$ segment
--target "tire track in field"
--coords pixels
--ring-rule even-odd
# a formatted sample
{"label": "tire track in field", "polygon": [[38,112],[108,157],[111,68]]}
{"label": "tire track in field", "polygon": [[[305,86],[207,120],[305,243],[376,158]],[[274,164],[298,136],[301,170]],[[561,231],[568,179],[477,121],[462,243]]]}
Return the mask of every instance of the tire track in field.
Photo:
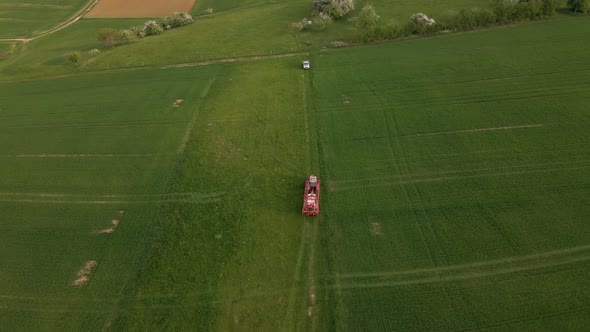
{"label": "tire track in field", "polygon": [[118,204],[141,204],[164,203],[170,203],[175,202],[186,203],[203,204],[216,202],[221,200],[221,198],[217,199],[203,199],[199,200],[191,199],[172,199],[150,200],[136,200],[138,201],[130,200],[53,200],[31,199],[9,199],[0,198],[0,202],[25,203],[48,204],[82,204],[95,205]]}
{"label": "tire track in field", "polygon": [[93,204],[97,205],[110,204],[135,204],[162,203],[181,202],[202,204],[215,202],[221,200],[227,191],[216,191],[207,193],[192,192],[182,193],[150,194],[139,194],[87,195],[56,193],[20,193],[0,192],[0,202],[32,203],[49,204]]}
{"label": "tire track in field", "polygon": [[4,155],[0,157],[11,158],[97,158],[120,157],[150,157],[157,156],[154,154],[18,154],[16,155]]}
{"label": "tire track in field", "polygon": [[[301,322],[301,319],[296,319],[298,309],[297,300],[297,292],[304,285],[301,285],[303,269],[303,261],[307,258],[307,279],[304,288],[305,294],[303,302],[307,307],[307,316],[312,318],[312,323],[311,330],[314,331],[317,319],[313,312],[316,301],[317,291],[315,275],[315,251],[319,230],[319,225],[317,221],[308,222],[306,217],[302,217],[303,224],[298,256],[294,277],[293,284],[289,292],[288,304],[284,320],[284,328],[288,330],[293,330],[297,329],[297,322]],[[317,142],[312,142],[310,132],[311,128],[308,113],[306,87],[306,77],[305,72],[302,75],[302,101],[305,132],[306,154],[306,172],[313,173],[313,151],[315,150],[315,157],[319,158],[317,150],[312,147]],[[319,168],[315,173],[320,176]]]}
{"label": "tire track in field", "polygon": [[574,247],[523,256],[515,256],[498,259],[456,265],[417,269],[383,272],[342,274],[335,276],[345,281],[342,287],[346,289],[378,288],[383,287],[392,287],[436,283],[441,283],[488,277],[549,268],[558,266],[590,261],[590,245],[583,245]]}
{"label": "tire track in field", "polygon": [[427,133],[423,133],[411,135],[406,136],[425,136],[446,135],[455,134],[470,133],[485,132],[489,131],[510,130],[516,129],[533,128],[538,128],[543,127],[547,124],[545,123],[541,124],[533,124],[521,125],[509,126],[497,127],[487,128],[471,129],[451,131],[437,132]]}
{"label": "tire track in field", "polygon": [[13,196],[38,197],[77,198],[123,198],[146,197],[176,197],[180,196],[191,197],[210,198],[220,196],[226,194],[226,191],[215,191],[206,193],[196,192],[171,193],[151,194],[95,194],[79,194],[57,193],[45,193],[41,192],[37,193],[2,192],[0,192],[0,196]]}
{"label": "tire track in field", "polygon": [[495,167],[487,167],[469,170],[464,169],[460,170],[452,170],[440,172],[427,172],[392,176],[375,177],[351,180],[338,180],[330,181],[329,184],[334,185],[340,185],[355,184],[359,182],[366,184],[372,181],[382,182],[385,180],[400,180],[400,181],[409,179],[430,177],[435,176],[441,176],[465,173],[476,173],[484,171],[497,171],[506,170],[529,169],[540,168],[548,166],[568,165],[579,164],[586,164],[590,163],[590,159],[585,160],[541,163],[514,165]]}
{"label": "tire track in field", "polygon": [[[546,146],[529,147],[526,151],[520,151],[513,149],[505,149],[483,150],[470,151],[453,153],[429,153],[407,160],[408,164],[410,162],[414,163],[425,162],[431,163],[435,158],[437,161],[444,160],[457,160],[462,161],[467,157],[485,155],[485,157],[495,161],[499,157],[511,157],[516,155],[521,156],[534,156],[535,158],[540,155],[546,155],[553,156],[557,152],[566,152],[570,154],[580,155],[580,152],[590,151],[587,144],[565,144]],[[364,160],[363,162],[369,171],[370,170],[380,167],[384,164],[388,165],[393,159],[380,159]],[[475,160],[480,163],[487,162],[488,159]]]}
{"label": "tire track in field", "polygon": [[388,181],[372,184],[367,184],[355,186],[330,187],[330,191],[335,192],[354,190],[361,188],[369,188],[386,187],[400,185],[423,183],[442,182],[470,179],[494,177],[498,177],[519,175],[560,171],[569,171],[590,169],[590,166],[581,166],[577,167],[573,167],[551,168],[535,170],[529,170],[506,172],[487,173],[481,174],[457,176],[447,176],[405,180],[393,181]]}
{"label": "tire track in field", "polygon": [[192,131],[196,123],[200,108],[203,102],[206,98],[215,79],[211,79],[206,87],[201,94],[199,102],[196,106],[190,121],[185,130],[185,132],[181,142],[177,150],[177,154],[180,155],[184,154],[185,149],[188,142],[191,136]]}

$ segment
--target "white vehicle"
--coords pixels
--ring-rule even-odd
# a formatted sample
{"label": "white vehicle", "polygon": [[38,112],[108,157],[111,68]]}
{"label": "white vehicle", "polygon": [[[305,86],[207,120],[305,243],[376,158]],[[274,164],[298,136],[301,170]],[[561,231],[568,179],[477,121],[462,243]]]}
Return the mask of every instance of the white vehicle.
{"label": "white vehicle", "polygon": [[308,60],[304,60],[306,61],[303,61],[303,69],[307,70],[310,69],[310,62]]}

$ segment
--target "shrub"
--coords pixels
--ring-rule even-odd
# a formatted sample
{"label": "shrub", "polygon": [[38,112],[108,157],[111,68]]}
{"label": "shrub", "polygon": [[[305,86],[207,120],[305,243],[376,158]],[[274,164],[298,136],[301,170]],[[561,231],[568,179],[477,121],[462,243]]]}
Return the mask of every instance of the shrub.
{"label": "shrub", "polygon": [[356,32],[358,38],[363,42],[368,42],[372,41],[377,40],[379,36],[379,32],[380,18],[372,5],[365,5],[357,16],[352,19]]}
{"label": "shrub", "polygon": [[474,18],[477,26],[480,26],[487,27],[496,23],[496,17],[495,13],[491,10],[487,9],[480,9],[475,11],[474,12]]}
{"label": "shrub", "polygon": [[332,23],[332,17],[324,13],[320,13],[318,14],[313,16],[311,20],[312,23],[309,27],[314,30],[324,30],[328,25]]}
{"label": "shrub", "polygon": [[135,26],[128,29],[138,38],[142,38],[146,36],[146,31],[145,26]]}
{"label": "shrub", "polygon": [[97,36],[98,40],[104,44],[105,46],[110,47],[114,46],[117,42],[117,30],[110,28],[105,28],[98,31]]}
{"label": "shrub", "polygon": [[392,21],[387,24],[382,26],[380,29],[380,34],[383,39],[396,39],[402,37],[403,37],[403,33],[402,29],[399,28],[396,23]]}
{"label": "shrub", "polygon": [[516,7],[512,0],[495,0],[494,8],[494,12],[498,23],[503,23],[501,24],[507,23],[513,20],[514,15],[516,11]]}
{"label": "shrub", "polygon": [[189,14],[185,12],[174,12],[172,16],[172,23],[171,25],[173,28],[182,26],[187,25],[193,22],[193,17]]}
{"label": "shrub", "polygon": [[590,10],[590,0],[568,0],[567,5],[575,12],[588,13]]}
{"label": "shrub", "polygon": [[555,14],[557,10],[560,6],[561,1],[559,0],[543,0],[542,3],[542,11],[544,16],[550,16]]}
{"label": "shrub", "polygon": [[304,21],[298,21],[300,22],[295,22],[291,24],[291,26],[295,31],[300,32],[304,30],[305,28],[305,23],[302,22]]}
{"label": "shrub", "polygon": [[164,30],[161,24],[154,20],[151,20],[144,23],[145,30],[144,30],[146,35],[157,35],[163,32]]}
{"label": "shrub", "polygon": [[117,32],[116,39],[118,44],[124,44],[129,43],[135,40],[137,37],[136,33],[130,29],[123,29],[125,30],[120,30]]}
{"label": "shrub", "polygon": [[322,13],[326,14],[335,19],[341,18],[347,14],[354,9],[354,0],[314,0],[313,7],[318,14]]}
{"label": "shrub", "polygon": [[415,23],[423,23],[427,25],[432,25],[436,24],[436,21],[434,19],[430,18],[426,15],[422,13],[419,13],[412,15],[410,19],[412,21]]}
{"label": "shrub", "polygon": [[164,17],[161,21],[162,26],[168,29],[174,28],[182,26],[189,24],[193,22],[193,19],[191,15],[185,12],[175,12],[172,16]]}
{"label": "shrub", "polygon": [[68,60],[73,64],[76,66],[78,66],[81,59],[81,57],[80,52],[76,51],[74,51],[68,56]]}

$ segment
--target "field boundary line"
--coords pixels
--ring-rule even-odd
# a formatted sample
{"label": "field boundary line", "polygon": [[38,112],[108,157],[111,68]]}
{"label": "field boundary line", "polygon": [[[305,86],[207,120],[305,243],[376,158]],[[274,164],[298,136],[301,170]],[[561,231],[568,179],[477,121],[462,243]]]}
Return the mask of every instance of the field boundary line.
{"label": "field boundary line", "polygon": [[[193,62],[176,64],[166,65],[167,66],[156,65],[152,66],[161,69],[178,68],[204,66],[214,64],[224,63],[243,62],[257,61],[264,60],[281,58],[298,56],[309,55],[309,52],[291,52],[293,53],[288,53],[265,55],[257,55],[238,57],[222,58],[214,60],[210,60]],[[142,68],[148,68],[146,67],[139,67]]]}
{"label": "field boundary line", "polygon": [[227,57],[210,60],[176,64],[165,65],[157,64],[143,66],[129,67],[125,67],[113,69],[102,69],[70,74],[62,74],[50,76],[10,80],[4,80],[0,79],[0,83],[11,82],[11,83],[20,82],[35,82],[75,77],[96,75],[101,74],[107,74],[121,72],[130,72],[146,70],[175,68],[192,67],[211,65],[223,63],[232,63],[260,61],[282,58],[309,55],[309,52],[287,52],[285,53],[270,55],[256,55],[240,57]]}
{"label": "field boundary line", "polygon": [[437,283],[457,281],[473,279],[528,271],[581,262],[590,261],[590,256],[582,256],[554,262],[533,264],[535,265],[508,267],[496,270],[484,271],[468,271],[447,276],[439,274],[433,274],[429,276],[418,278],[394,281],[383,281],[371,283],[361,283],[363,282],[346,284],[341,287],[344,289],[352,289],[375,288],[394,287],[412,285]]}
{"label": "field boundary line", "polygon": [[[395,271],[388,272],[341,274],[338,276],[344,279],[364,277],[378,277],[404,275],[408,275],[424,273],[441,272],[458,270],[477,267],[482,267],[514,263],[537,259],[550,258],[554,256],[562,256],[570,254],[575,254],[586,251],[590,251],[590,245],[583,245],[574,247],[555,250],[542,253],[520,256],[514,256],[491,260],[485,261],[480,261],[471,263],[454,265],[435,268],[429,268]],[[584,258],[590,259],[590,256]]]}
{"label": "field boundary line", "polygon": [[156,200],[139,200],[135,201],[131,200],[63,200],[52,200],[30,199],[8,199],[0,198],[0,202],[28,203],[49,204],[87,204],[94,205],[117,204],[141,204],[164,203],[180,202],[189,203],[195,203],[202,204],[215,202],[221,200],[220,198],[204,199],[178,199]]}
{"label": "field boundary line", "polygon": [[19,154],[15,155],[5,155],[0,157],[13,158],[90,158],[97,157],[95,158],[102,157],[152,157],[157,155],[155,154],[34,154],[36,155],[30,154]]}
{"label": "field boundary line", "polygon": [[474,168],[470,170],[450,170],[439,172],[408,173],[404,175],[388,176],[365,178],[350,180],[341,180],[329,181],[330,185],[353,185],[360,182],[365,185],[369,182],[376,181],[381,183],[385,180],[400,180],[400,181],[416,179],[421,179],[434,176],[452,175],[464,173],[478,173],[486,171],[496,171],[509,170],[514,171],[520,169],[527,169],[531,170],[548,166],[587,164],[590,163],[590,159],[585,160],[565,161],[532,164],[512,165],[494,167]]}
{"label": "field boundary line", "polygon": [[180,196],[199,197],[205,198],[218,197],[227,193],[224,191],[216,191],[205,193],[197,192],[172,193],[150,194],[99,194],[95,195],[89,194],[79,194],[57,193],[30,193],[8,192],[0,192],[0,196],[35,197],[45,197],[68,198],[68,197],[75,198],[122,198],[145,197],[176,197]]}
{"label": "field boundary line", "polygon": [[518,129],[533,128],[537,128],[544,127],[547,123],[537,124],[519,125],[513,126],[493,127],[487,128],[471,129],[451,131],[436,132],[428,133],[422,133],[418,134],[406,135],[404,136],[425,136],[446,135],[455,134],[468,133],[483,132],[492,131],[507,130]]}
{"label": "field boundary line", "polygon": [[416,179],[387,182],[354,186],[349,186],[338,188],[330,188],[330,191],[335,192],[347,191],[362,188],[367,188],[386,187],[390,186],[411,184],[420,183],[442,182],[447,181],[492,177],[501,176],[509,176],[523,174],[541,173],[559,171],[566,171],[588,169],[590,168],[590,166],[582,166],[578,167],[560,168],[543,169],[523,171],[478,174],[461,176],[451,176],[431,178]]}

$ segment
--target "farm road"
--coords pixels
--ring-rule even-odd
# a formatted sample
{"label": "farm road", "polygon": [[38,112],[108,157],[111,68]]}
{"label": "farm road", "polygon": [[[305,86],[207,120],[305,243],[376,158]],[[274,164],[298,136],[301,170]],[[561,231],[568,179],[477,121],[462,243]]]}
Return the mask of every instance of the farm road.
{"label": "farm road", "polygon": [[8,38],[4,39],[0,38],[0,42],[15,42],[13,41],[27,43],[33,40],[43,37],[61,30],[75,23],[81,18],[97,4],[99,0],[91,0],[81,9],[77,12],[70,18],[64,22],[59,24],[53,28],[38,35],[33,37],[27,38]]}

